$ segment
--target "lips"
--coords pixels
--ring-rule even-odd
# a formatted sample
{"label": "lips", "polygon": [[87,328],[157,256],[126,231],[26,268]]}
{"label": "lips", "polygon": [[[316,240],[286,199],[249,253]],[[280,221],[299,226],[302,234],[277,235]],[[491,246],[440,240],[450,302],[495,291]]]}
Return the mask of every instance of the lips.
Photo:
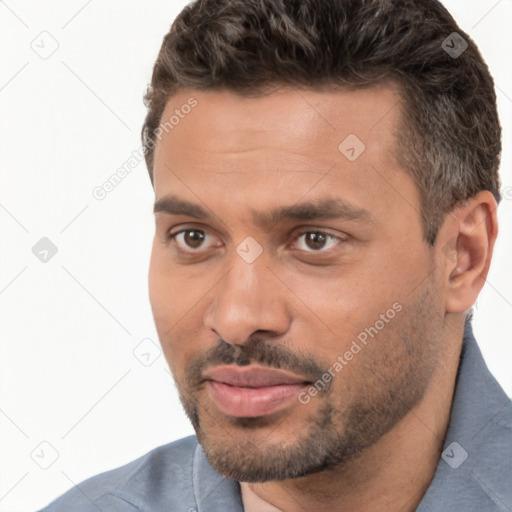
{"label": "lips", "polygon": [[256,388],[288,384],[308,383],[306,378],[281,370],[258,367],[247,367],[243,368],[224,366],[205,372],[204,377],[207,380],[212,380],[233,386],[241,387]]}
{"label": "lips", "polygon": [[[242,368],[231,366],[225,366],[212,369],[204,373],[204,378],[207,382],[207,388],[211,397],[219,409],[226,415],[241,417],[254,417],[266,415],[292,405],[294,400],[303,388],[309,384],[307,378],[282,370],[271,369],[259,367],[250,367]],[[295,399],[295,404],[299,403]]]}

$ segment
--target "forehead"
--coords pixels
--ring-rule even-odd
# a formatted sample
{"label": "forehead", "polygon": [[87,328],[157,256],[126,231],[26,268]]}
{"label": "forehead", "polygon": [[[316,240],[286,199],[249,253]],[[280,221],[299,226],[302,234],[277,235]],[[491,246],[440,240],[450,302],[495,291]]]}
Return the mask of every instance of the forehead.
{"label": "forehead", "polygon": [[271,206],[286,206],[306,198],[313,200],[328,195],[380,215],[389,209],[386,202],[396,201],[397,193],[407,198],[408,208],[417,201],[417,191],[410,178],[397,163],[395,150],[398,124],[401,113],[401,96],[395,87],[382,85],[359,89],[319,91],[284,88],[262,97],[246,97],[227,91],[181,91],[168,101],[161,120],[161,126],[168,124],[156,146],[154,162],[154,186],[157,200],[170,194],[217,209],[231,207],[234,213],[270,210]]}
{"label": "forehead", "polygon": [[[396,141],[394,137],[400,113],[400,96],[395,87],[382,85],[359,89],[349,89],[322,91],[290,89],[284,87],[268,95],[255,98],[242,96],[229,91],[181,91],[169,99],[161,119],[161,126],[169,129],[161,131],[162,135],[155,152],[156,173],[163,162],[168,164],[177,163],[184,157],[190,165],[207,166],[207,162],[201,161],[205,154],[215,157],[225,157],[223,165],[236,167],[243,159],[244,152],[250,161],[252,151],[264,150],[280,161],[285,156],[294,170],[299,170],[294,164],[310,165],[321,170],[339,160],[339,144],[349,136],[354,135],[364,143],[367,156],[379,152],[379,158],[392,157]],[[184,154],[184,147],[197,147],[193,153]],[[188,106],[191,102],[197,104],[192,109]],[[229,162],[228,154],[234,155]]]}

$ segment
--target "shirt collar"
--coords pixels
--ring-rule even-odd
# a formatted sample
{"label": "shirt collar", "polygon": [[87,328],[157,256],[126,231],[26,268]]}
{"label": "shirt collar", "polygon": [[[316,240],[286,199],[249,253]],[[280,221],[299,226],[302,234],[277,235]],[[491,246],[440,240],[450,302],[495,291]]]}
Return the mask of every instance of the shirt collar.
{"label": "shirt collar", "polygon": [[194,453],[193,468],[193,482],[197,505],[197,512],[219,512],[219,510],[223,510],[231,512],[243,512],[244,510],[241,495],[240,484],[236,481],[225,477],[216,471],[209,463],[199,442]]}
{"label": "shirt collar", "polygon": [[512,500],[510,489],[510,476],[511,467],[510,463],[511,439],[510,435],[512,412],[512,402],[489,371],[473,334],[469,318],[465,324],[464,335],[449,423],[445,437],[442,454],[432,481],[418,507],[416,512],[428,512],[446,510],[462,510],[461,503],[467,503],[465,510],[512,510]]}

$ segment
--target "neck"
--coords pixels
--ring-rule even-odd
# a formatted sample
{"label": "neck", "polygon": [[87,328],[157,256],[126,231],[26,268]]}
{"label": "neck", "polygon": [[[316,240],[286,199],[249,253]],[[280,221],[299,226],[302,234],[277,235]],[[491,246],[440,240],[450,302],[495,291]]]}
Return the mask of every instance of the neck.
{"label": "neck", "polygon": [[377,510],[384,512],[414,512],[431,482],[440,458],[444,439],[449,421],[461,346],[455,339],[462,340],[463,330],[457,329],[457,334],[445,345],[452,348],[450,353],[443,351],[437,368],[421,402],[405,416],[394,428],[356,458],[341,467],[295,479],[257,483],[240,482],[244,501],[250,502],[247,512],[271,511],[300,512],[307,510],[331,510],[335,512],[373,512]]}

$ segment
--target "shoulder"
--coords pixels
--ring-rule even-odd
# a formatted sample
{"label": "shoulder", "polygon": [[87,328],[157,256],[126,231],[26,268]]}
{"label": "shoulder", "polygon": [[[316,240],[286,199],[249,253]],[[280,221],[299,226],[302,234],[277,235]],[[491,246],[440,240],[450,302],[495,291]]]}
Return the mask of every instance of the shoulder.
{"label": "shoulder", "polygon": [[121,467],[96,475],[73,487],[40,512],[96,512],[100,510],[107,512],[124,512],[140,510],[148,510],[148,504],[152,510],[165,510],[172,512],[168,505],[178,501],[183,511],[183,503],[194,504],[194,492],[192,482],[192,469],[195,450],[198,445],[196,436],[190,436],[154,449],[143,456]]}
{"label": "shoulder", "polygon": [[473,438],[474,443],[468,450],[468,461],[471,457],[471,462],[468,466],[474,479],[483,492],[487,495],[490,501],[506,510],[512,510],[512,401],[507,397],[496,412]]}

